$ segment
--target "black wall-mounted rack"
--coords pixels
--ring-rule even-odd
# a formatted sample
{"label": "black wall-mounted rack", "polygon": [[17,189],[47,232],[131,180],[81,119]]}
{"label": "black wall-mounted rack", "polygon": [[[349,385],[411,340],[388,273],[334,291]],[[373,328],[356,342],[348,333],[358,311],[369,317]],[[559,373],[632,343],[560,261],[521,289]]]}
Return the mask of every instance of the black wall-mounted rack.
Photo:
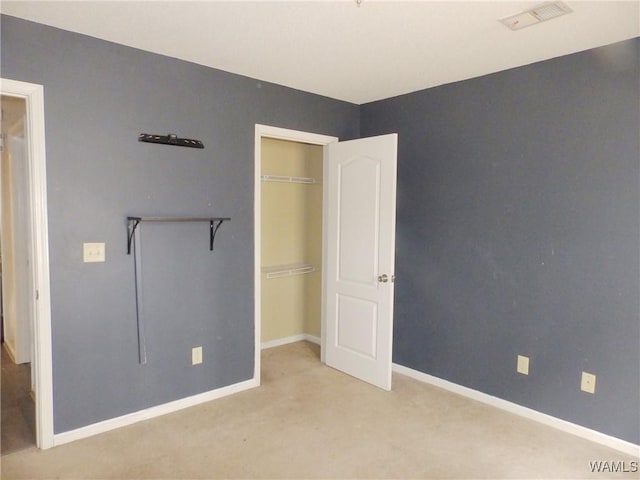
{"label": "black wall-mounted rack", "polygon": [[204,145],[202,141],[193,139],[182,138],[178,138],[176,134],[160,135],[141,133],[138,138],[138,141],[143,142],[160,144],[178,146],[202,149],[204,149]]}
{"label": "black wall-mounted rack", "polygon": [[140,222],[209,222],[210,226],[209,230],[210,236],[209,248],[212,252],[216,233],[218,229],[224,221],[230,221],[231,217],[141,217],[127,216],[128,226],[127,254],[131,254],[131,247],[135,232],[136,229]]}

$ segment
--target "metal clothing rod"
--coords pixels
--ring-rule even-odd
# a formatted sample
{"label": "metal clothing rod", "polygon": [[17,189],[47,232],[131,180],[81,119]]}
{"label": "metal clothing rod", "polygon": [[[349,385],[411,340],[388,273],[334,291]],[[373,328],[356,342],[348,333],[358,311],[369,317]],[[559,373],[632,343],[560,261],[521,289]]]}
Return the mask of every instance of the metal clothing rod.
{"label": "metal clothing rod", "polygon": [[132,242],[135,236],[136,229],[141,222],[195,222],[209,222],[210,226],[210,249],[212,252],[216,233],[223,222],[231,220],[231,217],[141,217],[127,216],[128,226],[127,254],[131,253]]}

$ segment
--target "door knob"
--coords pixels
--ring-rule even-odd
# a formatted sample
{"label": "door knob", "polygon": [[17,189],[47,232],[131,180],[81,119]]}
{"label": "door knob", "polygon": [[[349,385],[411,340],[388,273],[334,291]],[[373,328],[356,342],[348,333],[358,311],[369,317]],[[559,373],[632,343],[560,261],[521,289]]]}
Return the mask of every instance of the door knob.
{"label": "door knob", "polygon": [[386,283],[388,282],[388,278],[387,274],[383,274],[378,276],[378,281],[381,283]]}

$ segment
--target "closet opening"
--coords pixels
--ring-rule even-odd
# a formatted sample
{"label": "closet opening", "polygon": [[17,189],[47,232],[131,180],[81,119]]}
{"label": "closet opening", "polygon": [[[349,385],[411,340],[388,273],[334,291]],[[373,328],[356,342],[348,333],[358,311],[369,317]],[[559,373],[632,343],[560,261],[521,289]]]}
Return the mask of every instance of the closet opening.
{"label": "closet opening", "polygon": [[261,313],[262,320],[261,349],[302,340],[308,340],[319,345],[321,332],[321,274],[322,252],[322,174],[323,152],[322,146],[271,138],[262,138],[261,179],[261,274],[262,290]]}
{"label": "closet opening", "polygon": [[324,145],[334,142],[337,138],[257,125],[256,130],[256,166],[255,207],[256,311],[256,378],[260,378],[260,357],[263,350],[305,340],[315,345],[309,351],[321,361],[322,316],[323,224],[323,201]]}

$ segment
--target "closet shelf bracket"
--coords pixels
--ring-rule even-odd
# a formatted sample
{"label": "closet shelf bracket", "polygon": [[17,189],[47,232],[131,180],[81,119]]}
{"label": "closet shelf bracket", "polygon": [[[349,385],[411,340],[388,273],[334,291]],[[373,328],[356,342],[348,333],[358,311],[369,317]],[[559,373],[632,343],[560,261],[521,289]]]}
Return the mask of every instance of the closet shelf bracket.
{"label": "closet shelf bracket", "polygon": [[128,225],[127,254],[131,254],[132,243],[135,236],[135,232],[138,226],[142,222],[209,222],[209,250],[213,251],[214,242],[216,234],[223,222],[232,220],[230,217],[148,217],[128,216],[127,219]]}

